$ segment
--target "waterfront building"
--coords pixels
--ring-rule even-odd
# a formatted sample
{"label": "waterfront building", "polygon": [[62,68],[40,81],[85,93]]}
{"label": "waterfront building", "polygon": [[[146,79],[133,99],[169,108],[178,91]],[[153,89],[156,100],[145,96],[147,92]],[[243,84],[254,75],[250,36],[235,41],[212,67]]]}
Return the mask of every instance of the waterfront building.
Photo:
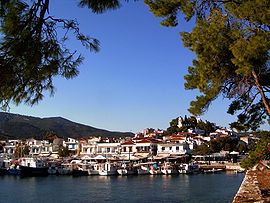
{"label": "waterfront building", "polygon": [[75,152],[78,148],[78,140],[73,138],[70,138],[69,136],[68,140],[63,142],[63,146],[68,148],[68,150]]}
{"label": "waterfront building", "polygon": [[3,149],[4,153],[11,155],[13,155],[15,151],[16,145],[22,142],[20,141],[22,140],[17,140],[17,139],[15,140],[9,140],[7,141],[5,146],[3,146]]}
{"label": "waterfront building", "polygon": [[115,142],[117,143],[97,143],[96,146],[96,151],[97,149],[96,154],[98,155],[102,155],[108,158],[119,155],[120,153],[120,146],[121,146],[120,142]]}
{"label": "waterfront building", "polygon": [[190,148],[189,147],[188,143],[158,143],[157,146],[157,154],[158,156],[163,154],[178,155],[190,154],[191,152]]}

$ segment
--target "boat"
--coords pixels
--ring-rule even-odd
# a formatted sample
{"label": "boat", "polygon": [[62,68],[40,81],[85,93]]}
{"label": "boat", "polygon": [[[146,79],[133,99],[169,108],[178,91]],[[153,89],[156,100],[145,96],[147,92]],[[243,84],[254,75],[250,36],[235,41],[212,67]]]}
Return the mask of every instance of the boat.
{"label": "boat", "polygon": [[117,172],[118,174],[123,176],[124,175],[133,175],[137,173],[137,169],[130,163],[123,163],[117,170]]}
{"label": "boat", "polygon": [[22,176],[44,176],[48,175],[48,167],[46,163],[42,159],[30,157],[19,158],[19,167],[21,171],[20,174]]}
{"label": "boat", "polygon": [[153,175],[161,175],[162,173],[160,167],[156,164],[158,163],[154,163],[154,164],[150,166],[149,171],[150,174]]}
{"label": "boat", "polygon": [[72,175],[75,176],[86,176],[90,175],[88,173],[89,164],[82,162],[80,162],[74,165],[73,166]]}
{"label": "boat", "polygon": [[150,166],[156,162],[147,162],[145,163],[139,163],[137,166],[137,171],[138,175],[145,175],[150,174],[149,169],[150,171]]}
{"label": "boat", "polygon": [[58,175],[58,165],[60,165],[56,162],[51,162],[49,163],[48,174],[51,175]]}
{"label": "boat", "polygon": [[72,168],[70,164],[68,163],[62,163],[58,168],[58,174],[61,175],[71,175],[72,173]]}
{"label": "boat", "polygon": [[99,175],[99,171],[101,170],[101,167],[99,163],[90,163],[90,165],[88,169],[88,175]]}
{"label": "boat", "polygon": [[3,168],[0,168],[0,176],[8,174],[7,173],[7,169]]}
{"label": "boat", "polygon": [[20,175],[21,171],[20,167],[19,166],[19,160],[17,159],[12,159],[10,162],[7,172],[8,175],[13,175],[15,176]]}
{"label": "boat", "polygon": [[204,168],[203,173],[216,173],[224,171],[222,170],[224,169],[217,168],[213,168],[211,169],[205,169]]}
{"label": "boat", "polygon": [[8,159],[1,157],[0,158],[0,175],[4,175],[8,174],[9,163],[9,159]]}
{"label": "boat", "polygon": [[181,174],[196,174],[200,172],[199,167],[197,164],[181,164],[178,168],[178,172]]}
{"label": "boat", "polygon": [[99,170],[99,175],[104,176],[118,175],[117,174],[117,170],[115,165],[109,162],[105,162],[105,163],[100,165],[101,167],[100,172]]}
{"label": "boat", "polygon": [[165,162],[161,167],[161,172],[166,175],[178,174],[178,171],[175,165],[174,165],[169,162]]}

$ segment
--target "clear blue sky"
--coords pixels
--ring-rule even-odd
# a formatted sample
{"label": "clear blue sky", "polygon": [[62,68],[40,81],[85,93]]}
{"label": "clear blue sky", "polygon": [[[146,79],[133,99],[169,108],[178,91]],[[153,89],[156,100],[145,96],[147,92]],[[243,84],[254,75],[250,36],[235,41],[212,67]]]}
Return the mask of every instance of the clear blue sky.
{"label": "clear blue sky", "polygon": [[[45,96],[44,100],[32,107],[22,104],[16,107],[12,104],[10,112],[39,117],[51,117],[60,116],[81,123],[100,128],[117,131],[127,131],[138,132],[148,127],[157,128],[167,128],[171,119],[189,114],[187,110],[191,100],[195,98],[197,92],[184,90],[184,81],[183,77],[187,72],[187,67],[191,65],[194,54],[187,49],[183,47],[179,34],[180,31],[190,31],[194,23],[188,23],[182,22],[177,28],[169,28],[163,27],[159,24],[160,20],[154,16],[143,3],[143,1],[124,3],[121,9],[100,15],[93,15],[89,9],[76,7],[78,1],[56,0],[51,0],[50,14],[70,19],[76,18],[80,25],[82,32],[101,40],[101,51],[97,54],[91,53],[74,40],[70,40],[70,48],[79,51],[85,58],[84,62],[79,68],[80,72],[79,76],[71,80],[66,80],[62,78],[55,78],[54,83],[57,89],[54,97]],[[226,113],[228,102],[221,98],[214,102],[207,113],[200,117],[226,127],[234,118]]]}

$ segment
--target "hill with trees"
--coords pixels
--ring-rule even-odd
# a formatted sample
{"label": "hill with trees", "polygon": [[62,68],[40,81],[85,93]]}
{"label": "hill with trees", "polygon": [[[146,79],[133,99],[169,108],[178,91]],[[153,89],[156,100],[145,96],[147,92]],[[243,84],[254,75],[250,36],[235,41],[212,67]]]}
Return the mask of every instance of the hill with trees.
{"label": "hill with trees", "polygon": [[113,132],[77,123],[71,121],[61,117],[41,118],[8,113],[0,112],[0,139],[5,139],[18,138],[22,139],[27,138],[31,138],[33,137],[38,139],[42,139],[46,137],[55,136],[65,138],[69,137],[76,138],[87,137],[91,136],[112,137],[121,137],[132,136],[133,134],[129,132],[125,133],[119,132]]}

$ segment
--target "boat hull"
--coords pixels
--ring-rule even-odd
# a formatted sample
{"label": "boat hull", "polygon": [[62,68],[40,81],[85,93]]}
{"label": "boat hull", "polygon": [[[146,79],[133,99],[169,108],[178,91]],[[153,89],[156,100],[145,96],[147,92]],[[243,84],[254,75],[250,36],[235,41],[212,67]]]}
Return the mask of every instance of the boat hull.
{"label": "boat hull", "polygon": [[137,171],[138,175],[145,175],[150,174],[148,170],[138,168]]}
{"label": "boat hull", "polygon": [[123,176],[128,175],[134,175],[135,173],[135,171],[133,170],[122,169],[118,169],[117,172],[118,174]]}
{"label": "boat hull", "polygon": [[48,167],[37,168],[24,166],[20,166],[20,175],[23,176],[47,176],[48,174]]}
{"label": "boat hull", "polygon": [[115,170],[111,171],[103,170],[99,172],[99,175],[102,176],[108,176],[117,175],[117,171]]}
{"label": "boat hull", "polygon": [[4,168],[0,168],[0,177],[2,175],[6,175],[8,171],[6,171],[8,170]]}
{"label": "boat hull", "polygon": [[75,176],[88,176],[89,175],[87,170],[79,170],[75,169],[72,171],[72,175]]}

